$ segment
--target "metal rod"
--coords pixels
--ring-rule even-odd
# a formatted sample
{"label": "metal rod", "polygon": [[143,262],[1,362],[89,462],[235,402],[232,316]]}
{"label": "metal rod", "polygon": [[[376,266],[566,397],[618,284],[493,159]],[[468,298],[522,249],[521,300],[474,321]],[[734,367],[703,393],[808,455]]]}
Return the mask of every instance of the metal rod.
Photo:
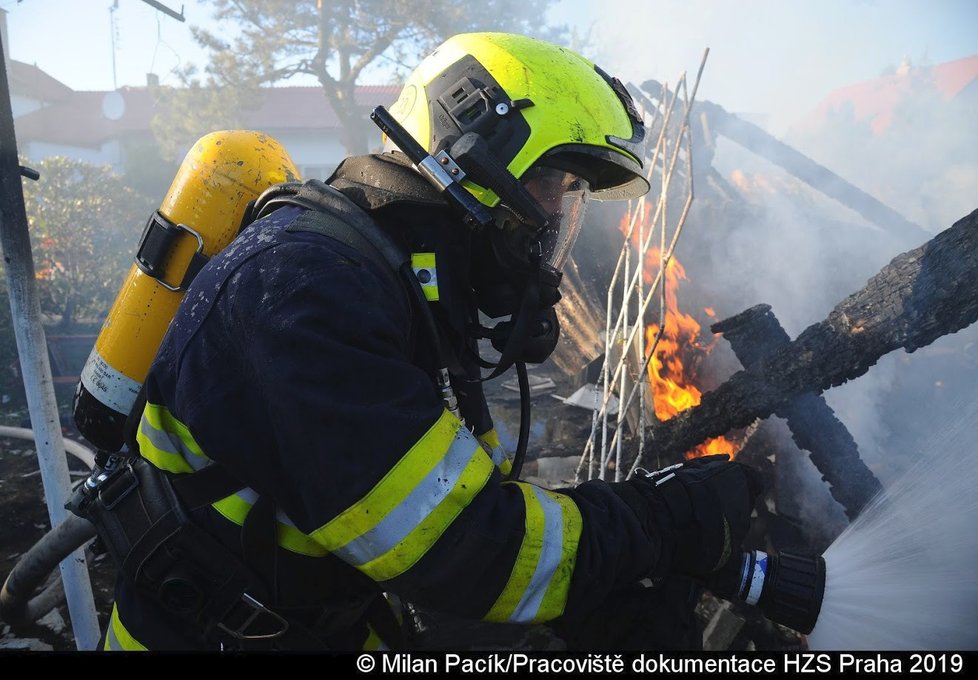
{"label": "metal rod", "polygon": [[[5,60],[0,43],[0,242],[2,246],[13,325],[32,427],[36,436],[36,446],[45,497],[52,527],[58,526],[69,516],[65,506],[71,496],[70,480],[41,316],[22,188]],[[60,565],[75,642],[78,650],[94,650],[99,638],[99,627],[84,550],[78,549]]]}
{"label": "metal rod", "polygon": [[155,0],[144,0],[142,1],[161,12],[181,22],[185,22],[184,11],[184,6],[182,5],[179,13],[172,9]]}

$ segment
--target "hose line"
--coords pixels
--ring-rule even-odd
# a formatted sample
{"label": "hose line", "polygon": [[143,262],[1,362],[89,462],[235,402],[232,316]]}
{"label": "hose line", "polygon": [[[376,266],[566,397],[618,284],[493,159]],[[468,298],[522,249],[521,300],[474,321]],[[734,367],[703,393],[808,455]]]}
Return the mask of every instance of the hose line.
{"label": "hose line", "polygon": [[[35,597],[31,597],[61,562],[79,547],[96,536],[95,527],[89,522],[70,514],[67,519],[49,532],[19,558],[0,591],[0,619],[12,625],[19,625],[35,622],[64,601],[65,595],[61,578],[57,579]],[[82,444],[66,438],[64,442],[65,451],[81,461],[90,469],[95,466],[94,453]],[[32,429],[0,425],[0,436],[35,441],[35,435]]]}
{"label": "hose line", "polygon": [[0,589],[0,619],[12,625],[36,622],[58,604],[64,596],[60,578],[32,600],[32,595],[57,566],[73,552],[96,535],[95,527],[88,521],[71,514],[66,520],[50,531],[25,553],[20,558]]}

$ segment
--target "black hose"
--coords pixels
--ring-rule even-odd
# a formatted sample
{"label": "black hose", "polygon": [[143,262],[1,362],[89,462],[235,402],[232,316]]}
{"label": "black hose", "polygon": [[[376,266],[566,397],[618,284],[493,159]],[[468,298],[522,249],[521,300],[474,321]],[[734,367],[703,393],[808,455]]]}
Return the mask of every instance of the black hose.
{"label": "black hose", "polygon": [[32,595],[58,565],[62,561],[83,544],[96,536],[95,527],[88,521],[71,514],[66,520],[50,531],[25,553],[20,558],[6,579],[0,592],[0,619],[12,625],[32,623],[50,611],[63,595],[59,587],[60,579],[32,600]]}
{"label": "black hose", "polygon": [[514,480],[519,478],[525,458],[531,421],[531,405],[527,370],[524,362],[515,362],[519,386],[521,406],[520,427],[517,445],[512,464],[512,469],[507,479]]}

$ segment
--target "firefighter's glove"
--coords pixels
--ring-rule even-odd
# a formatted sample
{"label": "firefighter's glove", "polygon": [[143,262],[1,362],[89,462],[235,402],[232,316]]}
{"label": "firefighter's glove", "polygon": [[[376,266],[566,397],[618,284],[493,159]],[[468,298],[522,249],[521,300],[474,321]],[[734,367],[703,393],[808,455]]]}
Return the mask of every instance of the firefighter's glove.
{"label": "firefighter's glove", "polygon": [[738,550],[749,528],[751,515],[757,497],[763,489],[763,482],[759,473],[746,465],[730,461],[726,455],[714,455],[694,459],[650,473],[641,472],[627,482],[646,499],[649,510],[648,520],[663,538],[662,547],[664,560],[660,568],[668,572],[696,577],[704,577],[720,568]]}

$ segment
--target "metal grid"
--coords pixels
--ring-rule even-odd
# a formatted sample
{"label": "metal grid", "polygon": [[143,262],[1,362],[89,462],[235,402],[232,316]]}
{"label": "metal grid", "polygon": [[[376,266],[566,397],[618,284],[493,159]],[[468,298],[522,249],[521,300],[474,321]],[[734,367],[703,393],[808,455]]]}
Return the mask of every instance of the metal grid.
{"label": "metal grid", "polygon": [[[607,291],[603,365],[599,379],[600,401],[596,390],[591,432],[579,462],[575,480],[578,484],[586,479],[607,479],[610,471],[617,482],[631,475],[644,460],[646,453],[646,419],[656,417],[646,403],[650,398],[647,370],[663,330],[666,313],[666,289],[663,274],[672,258],[693,200],[692,143],[689,116],[709,52],[704,52],[691,92],[687,88],[686,73],[681,74],[674,89],[663,87],[663,97],[658,101],[649,100],[634,88],[630,88],[643,109],[649,135],[655,142],[648,152],[645,166],[651,188],[647,195],[629,203],[624,241]],[[623,475],[623,432],[628,414],[637,412],[638,453],[627,474]],[[650,347],[646,346],[645,329],[652,312],[649,307],[658,299],[657,332]],[[645,282],[645,270],[649,265],[649,254],[658,249],[657,271],[650,284]],[[617,413],[610,413],[616,405]]]}

